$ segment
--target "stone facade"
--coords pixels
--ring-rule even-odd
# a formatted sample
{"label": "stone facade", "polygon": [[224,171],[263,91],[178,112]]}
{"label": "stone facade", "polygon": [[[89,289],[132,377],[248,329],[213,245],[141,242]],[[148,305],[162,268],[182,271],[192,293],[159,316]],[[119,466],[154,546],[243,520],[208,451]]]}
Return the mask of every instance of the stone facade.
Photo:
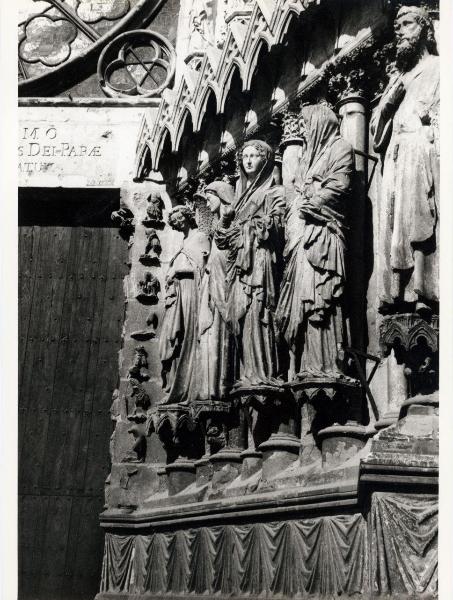
{"label": "stone facade", "polygon": [[[112,406],[111,470],[105,486],[105,508],[99,519],[106,535],[99,600],[171,597],[351,597],[434,598],[437,593],[438,347],[439,70],[436,39],[439,7],[377,1],[269,0],[181,0],[177,16],[163,28],[131,29],[127,19],[144,19],[145,0],[139,0],[121,16],[122,32],[104,29],[96,83],[110,101],[109,108],[63,107],[23,107],[24,156],[35,154],[50,166],[21,173],[23,185],[44,185],[50,175],[64,185],[121,187],[121,207],[111,216],[129,245],[129,273],[124,282],[126,305],[117,385]],[[157,66],[141,56],[142,79],[129,68],[134,84],[113,78],[118,53],[139,53],[145,46],[159,53],[163,73],[148,87],[147,73]],[[90,143],[76,143],[78,111],[92,133]],[[156,23],[166,23],[174,5],[170,1]],[[23,79],[24,94],[40,82]],[[74,159],[73,167],[61,162],[65,152]],[[70,81],[74,94],[86,84]],[[131,144],[130,127],[138,134]]]}

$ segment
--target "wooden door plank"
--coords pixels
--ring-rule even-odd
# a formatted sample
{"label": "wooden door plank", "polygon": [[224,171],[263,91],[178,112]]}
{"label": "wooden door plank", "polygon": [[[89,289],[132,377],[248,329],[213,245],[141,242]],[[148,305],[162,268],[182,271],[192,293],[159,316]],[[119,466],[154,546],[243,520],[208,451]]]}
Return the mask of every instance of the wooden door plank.
{"label": "wooden door plank", "polygon": [[[74,561],[74,565],[73,588],[81,590],[81,598],[87,598],[93,589],[99,590],[102,563],[104,535],[102,530],[99,526],[98,516],[103,508],[103,499],[99,497],[81,499],[82,505],[82,511],[78,538],[75,545],[76,553]],[[87,564],[86,556],[91,556],[91,562]]]}
{"label": "wooden door plank", "polygon": [[19,369],[19,382],[21,382],[22,376],[22,370],[25,360],[27,345],[28,330],[31,316],[31,310],[33,303],[34,287],[40,253],[39,251],[41,227],[30,226],[30,227],[19,227],[19,287],[18,291],[19,311],[18,328],[19,326],[19,355],[18,359]]}
{"label": "wooden door plank", "polygon": [[102,328],[104,304],[106,296],[106,283],[110,268],[109,259],[111,248],[111,235],[109,229],[103,229],[102,234],[102,245],[100,250],[95,280],[96,300],[96,309],[93,315],[93,322],[88,365],[87,365],[83,415],[76,472],[74,473],[77,489],[84,493],[88,451],[90,442],[91,418],[96,390],[96,383],[99,376],[99,368],[98,363],[100,347],[100,341],[104,333]]}
{"label": "wooden door plank", "polygon": [[[29,452],[33,453],[31,458],[34,465],[44,462],[44,451],[47,432],[36,430],[36,417],[34,410],[45,410],[49,408],[53,387],[61,319],[62,298],[64,297],[67,257],[70,251],[70,231],[66,228],[42,228],[41,237],[42,263],[38,271],[38,283],[35,287],[35,298],[33,304],[33,326],[29,328],[31,333],[26,344],[31,347],[31,351],[27,351],[27,356],[32,363],[28,388],[21,388],[21,406],[31,408],[20,429],[19,446],[19,461],[27,471],[30,459]],[[50,252],[50,259],[46,254]],[[22,461],[22,452],[25,456]]]}
{"label": "wooden door plank", "polygon": [[[109,466],[109,447],[108,442],[111,434],[110,411],[112,393],[117,383],[118,375],[118,358],[117,353],[121,345],[121,338],[124,308],[123,278],[127,271],[124,244],[116,230],[110,230],[111,237],[108,278],[106,284],[101,328],[104,335],[101,339],[99,346],[98,369],[99,375],[96,380],[93,411],[93,424],[90,436],[90,444],[87,462],[85,489],[88,494],[99,487],[100,481],[105,479]],[[96,455],[104,457],[103,462],[95,459]]]}
{"label": "wooden door plank", "polygon": [[79,338],[79,342],[71,345],[75,352],[75,356],[71,360],[75,391],[71,397],[71,411],[76,410],[76,415],[72,420],[68,435],[67,449],[64,455],[64,465],[59,472],[62,487],[78,489],[78,483],[74,479],[74,473],[77,473],[79,461],[85,462],[83,451],[86,441],[86,420],[82,413],[88,380],[88,372],[90,361],[91,344],[96,320],[104,299],[104,294],[100,295],[96,285],[91,282],[97,279],[96,274],[100,269],[99,261],[102,256],[103,240],[98,231],[92,228],[84,228],[81,232],[87,241],[85,245],[85,259],[80,263],[79,261],[76,311],[72,311],[70,330],[71,339]]}
{"label": "wooden door plank", "polygon": [[39,589],[41,598],[51,599],[64,598],[65,563],[72,503],[72,497],[66,496],[54,496],[49,498],[49,502],[47,514],[46,531],[44,541],[42,548],[43,560],[41,567]]}

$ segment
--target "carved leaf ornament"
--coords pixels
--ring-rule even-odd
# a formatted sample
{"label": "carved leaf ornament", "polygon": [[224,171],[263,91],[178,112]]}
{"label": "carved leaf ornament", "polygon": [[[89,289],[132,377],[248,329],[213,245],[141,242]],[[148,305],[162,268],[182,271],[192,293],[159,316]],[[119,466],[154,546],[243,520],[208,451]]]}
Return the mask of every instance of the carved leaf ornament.
{"label": "carved leaf ornament", "polygon": [[146,30],[136,30],[121,34],[105,47],[99,58],[98,65],[98,76],[102,90],[108,97],[135,96],[151,97],[158,96],[167,87],[173,77],[175,69],[175,53],[169,42],[157,33]]}

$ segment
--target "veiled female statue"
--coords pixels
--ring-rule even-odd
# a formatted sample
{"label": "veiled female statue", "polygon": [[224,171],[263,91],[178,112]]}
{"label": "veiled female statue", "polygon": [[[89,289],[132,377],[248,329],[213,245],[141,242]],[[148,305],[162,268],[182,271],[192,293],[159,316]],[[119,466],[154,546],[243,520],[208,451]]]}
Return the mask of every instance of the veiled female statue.
{"label": "veiled female statue", "polygon": [[275,184],[273,151],[266,143],[257,140],[247,141],[240,153],[240,178],[238,182],[231,214],[232,224],[219,223],[215,235],[215,241],[219,249],[228,249],[227,272],[227,322],[235,341],[235,351],[239,366],[238,381],[241,385],[271,384],[279,374],[278,356],[274,318],[281,272],[283,222],[285,210],[284,188]]}
{"label": "veiled female statue", "polygon": [[[234,359],[233,354],[233,339],[227,328],[226,280],[227,268],[227,251],[219,249],[214,239],[211,247],[211,251],[203,278],[201,295],[199,319],[199,359],[197,371],[197,378],[199,382],[197,398],[204,400],[219,400],[225,397],[227,390],[231,387],[233,380]],[[215,181],[206,186],[204,192],[207,204],[212,214],[217,216],[223,226],[228,225],[232,218],[224,213],[230,213],[231,206],[234,200],[234,188],[229,184],[223,181]]]}
{"label": "veiled female statue", "polygon": [[165,283],[165,311],[159,343],[159,348],[162,365],[162,373],[163,385],[167,395],[161,402],[167,404],[186,403],[192,398],[197,375],[195,367],[197,350],[199,302],[202,278],[210,248],[209,238],[198,230],[193,211],[188,206],[178,206],[169,214],[168,223],[172,228],[183,233],[183,240],[181,248],[170,261]]}
{"label": "veiled female statue", "polygon": [[341,373],[338,364],[338,349],[346,340],[346,330],[341,305],[341,300],[345,279],[344,254],[345,245],[344,232],[345,211],[348,199],[353,162],[352,146],[340,136],[338,120],[333,111],[323,104],[303,107],[300,117],[306,140],[305,155],[295,181],[295,195],[287,212],[285,253],[287,260],[277,312],[278,324],[290,348],[291,362],[289,378],[326,377],[338,377]]}

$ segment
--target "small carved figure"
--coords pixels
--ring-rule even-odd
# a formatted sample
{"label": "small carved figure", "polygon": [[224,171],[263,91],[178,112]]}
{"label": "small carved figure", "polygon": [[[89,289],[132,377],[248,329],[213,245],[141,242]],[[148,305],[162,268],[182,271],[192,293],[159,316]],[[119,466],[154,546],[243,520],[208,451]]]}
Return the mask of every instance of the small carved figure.
{"label": "small carved figure", "polygon": [[383,156],[383,173],[379,236],[378,292],[382,310],[409,312],[407,303],[412,303],[417,311],[432,310],[438,300],[438,253],[439,147],[438,117],[439,113],[439,65],[432,21],[423,7],[405,6],[398,11],[394,26],[396,35],[397,55],[397,70],[391,77],[371,121],[371,130],[374,135],[374,148]]}
{"label": "small carved figure", "polygon": [[155,276],[150,272],[146,272],[144,278],[144,279],[139,281],[139,285],[140,291],[138,295],[137,294],[137,299],[143,302],[148,303],[158,303],[158,294],[160,291],[160,283],[156,276]]}
{"label": "small carved figure", "polygon": [[240,385],[273,384],[279,373],[277,334],[274,321],[274,314],[282,269],[283,223],[285,211],[284,188],[275,184],[274,171],[274,153],[267,143],[257,140],[252,140],[245,143],[239,155],[240,165],[240,178],[237,185],[235,201],[231,209],[226,209],[214,237],[217,248],[228,251],[226,280],[227,290],[227,322],[235,338],[236,350],[236,360],[239,364],[239,381]]}
{"label": "small carved figure", "polygon": [[133,222],[134,216],[131,210],[126,207],[122,207],[117,211],[112,212],[111,219],[114,224],[119,227],[119,230],[122,237],[127,238],[131,236],[134,231],[134,226]]}
{"label": "small carved figure", "polygon": [[190,47],[192,52],[201,51],[205,50],[206,46],[213,44],[213,37],[212,28],[208,14],[211,12],[208,8],[206,0],[193,0],[193,3],[191,13],[191,42]]}
{"label": "small carved figure", "polygon": [[158,317],[155,311],[151,311],[148,316],[146,321],[147,327],[146,329],[135,331],[130,334],[133,339],[140,340],[148,340],[156,337],[156,331],[158,323]]}
{"label": "small carved figure", "polygon": [[150,265],[159,265],[160,263],[159,257],[161,253],[162,249],[161,245],[160,240],[155,229],[151,229],[146,233],[147,241],[144,254],[140,256],[140,260],[143,264]]}
{"label": "small carved figure", "polygon": [[[112,403],[110,409],[110,415],[111,419],[114,424],[112,433],[110,437],[109,448],[110,457],[113,463],[114,457],[114,451],[116,432],[116,426],[117,422],[121,419],[121,402],[119,393],[119,389],[114,389],[112,396]],[[106,494],[108,489],[106,486]],[[106,484],[111,482],[110,481],[106,482]]]}
{"label": "small carved figure", "polygon": [[278,325],[290,349],[290,378],[323,377],[341,377],[339,349],[346,344],[341,301],[345,279],[344,260],[345,239],[344,234],[345,209],[350,189],[350,181],[353,168],[353,153],[351,145],[340,136],[338,119],[332,110],[322,104],[302,107],[300,115],[306,138],[305,156],[295,180],[295,193],[287,212],[285,255],[287,259],[277,311]]}
{"label": "small carved figure", "polygon": [[148,369],[147,352],[143,346],[139,346],[135,348],[133,363],[128,372],[131,380],[145,381],[149,379],[149,374],[145,371]]}
{"label": "small carved figure", "polygon": [[[148,417],[148,411],[151,406],[151,401],[149,396],[144,389],[140,382],[141,380],[137,378],[131,377],[128,382],[130,387],[130,391],[126,397],[127,419],[133,423],[127,432],[134,436],[134,443],[132,448],[121,461],[124,462],[140,463],[145,462],[147,445],[146,434],[146,425]],[[146,354],[140,346],[136,350],[137,362],[141,363],[145,360],[147,367]],[[137,363],[137,368],[140,368]]]}
{"label": "small carved figure", "polygon": [[121,415],[121,407],[119,391],[118,389],[115,389],[112,394],[112,403],[110,409],[111,420],[115,422],[117,422],[119,419]]}
{"label": "small carved figure", "polygon": [[[233,382],[233,339],[227,328],[226,293],[227,251],[219,249],[213,240],[209,258],[203,278],[201,296],[199,318],[199,373],[199,386],[197,394],[198,399],[219,399],[225,396],[226,392],[231,386]],[[206,186],[204,193],[207,205],[212,214],[216,215],[222,220],[222,224],[228,224],[232,216],[225,216],[225,211],[229,210],[234,200],[234,187],[223,181],[215,181]]]}
{"label": "small carved figure", "polygon": [[224,427],[216,423],[212,423],[208,425],[206,432],[206,440],[210,448],[211,455],[225,447],[226,443],[226,437]]}
{"label": "small carved figure", "polygon": [[155,331],[157,329],[158,323],[158,316],[155,311],[151,311],[148,315],[146,322],[148,326],[152,327]]}
{"label": "small carved figure", "polygon": [[167,404],[187,402],[193,397],[197,375],[195,367],[198,338],[198,319],[201,282],[210,248],[209,238],[198,230],[193,211],[188,206],[178,206],[170,213],[169,224],[172,228],[183,233],[183,240],[181,248],[170,261],[165,283],[165,310],[159,342],[159,347],[162,364],[163,385],[167,394],[162,402]]}
{"label": "small carved figure", "polygon": [[146,458],[147,442],[143,424],[134,424],[128,429],[128,433],[134,436],[134,443],[131,449],[122,460],[121,462],[134,463],[144,463]]}
{"label": "small carved figure", "polygon": [[141,422],[146,421],[147,417],[147,412],[151,405],[151,401],[149,396],[146,392],[141,384],[139,379],[131,378],[128,382],[131,389],[130,393],[126,396],[127,408],[127,418],[132,421]]}
{"label": "small carved figure", "polygon": [[146,218],[142,222],[145,226],[156,227],[161,227],[164,225],[163,216],[163,212],[164,204],[162,199],[160,193],[156,192],[152,192],[149,196],[147,200],[148,204],[146,212]]}

